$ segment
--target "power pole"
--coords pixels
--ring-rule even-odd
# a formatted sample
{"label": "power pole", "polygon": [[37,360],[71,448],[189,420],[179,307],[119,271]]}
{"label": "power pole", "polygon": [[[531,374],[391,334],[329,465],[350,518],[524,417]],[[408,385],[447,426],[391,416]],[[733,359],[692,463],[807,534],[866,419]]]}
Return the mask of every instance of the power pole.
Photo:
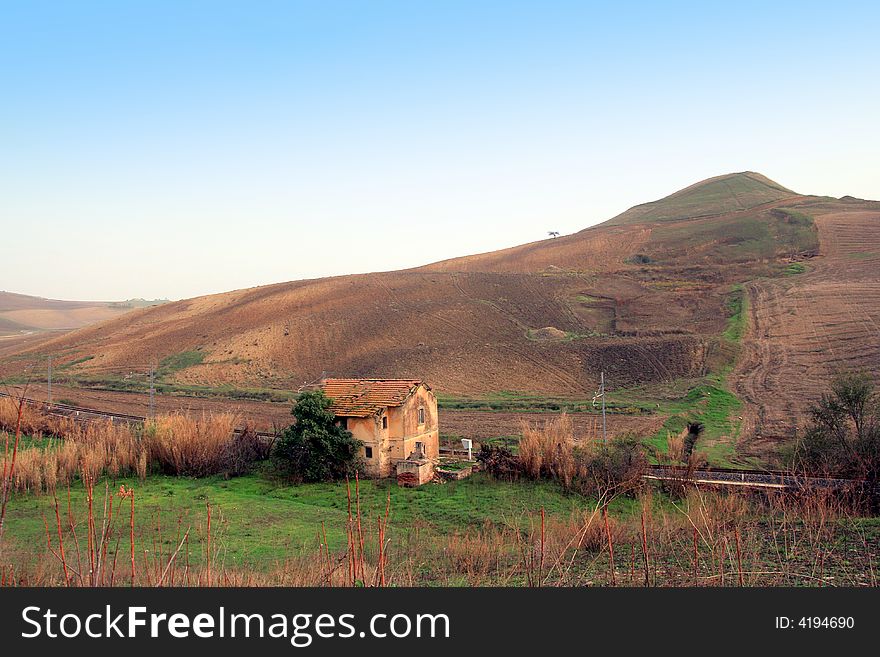
{"label": "power pole", "polygon": [[607,437],[606,414],[605,389],[604,371],[602,371],[600,377],[601,386],[602,409],[603,435],[603,442],[607,447]]}
{"label": "power pole", "polygon": [[48,357],[47,380],[47,403],[49,408],[51,409],[52,403],[52,357],[50,354]]}
{"label": "power pole", "polygon": [[153,419],[154,415],[154,397],[155,393],[154,382],[154,368],[151,363],[149,374],[150,387],[149,398],[149,408],[148,419]]}

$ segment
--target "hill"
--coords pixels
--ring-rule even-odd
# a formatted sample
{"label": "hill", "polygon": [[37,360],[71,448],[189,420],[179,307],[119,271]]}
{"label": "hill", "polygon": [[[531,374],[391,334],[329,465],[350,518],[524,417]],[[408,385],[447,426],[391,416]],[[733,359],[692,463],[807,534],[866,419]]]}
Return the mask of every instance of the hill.
{"label": "hill", "polygon": [[[444,395],[482,395],[512,391],[565,396],[591,396],[602,370],[616,391],[652,390],[731,371],[729,385],[744,402],[745,437],[782,435],[804,408],[802,396],[816,391],[825,376],[840,364],[880,365],[880,352],[870,328],[880,322],[880,297],[874,257],[880,250],[880,203],[799,195],[755,173],[740,173],[709,179],[581,232],[495,252],[453,259],[410,270],[282,283],[132,310],[112,321],[86,327],[0,360],[0,375],[15,374],[26,360],[50,352],[66,363],[68,373],[83,380],[130,376],[156,362],[161,380],[184,386],[233,386],[292,390],[323,375],[425,378]],[[860,281],[861,309],[845,289],[851,279]],[[794,380],[795,394],[783,403],[767,401],[783,398]]]}
{"label": "hill", "polygon": [[777,203],[787,198],[798,197],[795,193],[760,174],[752,172],[742,172],[714,177],[678,191],[660,200],[636,206],[608,221],[609,225],[676,221],[750,210],[766,204]]}
{"label": "hill", "polygon": [[129,309],[112,303],[83,301],[62,301],[0,291],[0,335],[47,330],[68,330],[80,328],[89,324],[114,318]]}

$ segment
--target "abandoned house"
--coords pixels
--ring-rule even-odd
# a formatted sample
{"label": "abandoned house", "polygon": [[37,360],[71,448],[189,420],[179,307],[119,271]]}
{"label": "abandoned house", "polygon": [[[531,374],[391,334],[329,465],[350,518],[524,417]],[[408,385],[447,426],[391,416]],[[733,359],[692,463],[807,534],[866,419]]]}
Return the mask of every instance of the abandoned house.
{"label": "abandoned house", "polygon": [[[437,401],[430,387],[420,380],[396,379],[326,379],[320,384],[326,395],[332,402],[330,409],[353,435],[357,439],[363,442],[362,455],[367,475],[375,477],[389,477],[402,470],[413,470],[415,464],[420,463],[418,483],[424,483],[421,479],[433,472],[432,462],[439,458],[439,439]],[[407,462],[398,468],[402,460]]]}

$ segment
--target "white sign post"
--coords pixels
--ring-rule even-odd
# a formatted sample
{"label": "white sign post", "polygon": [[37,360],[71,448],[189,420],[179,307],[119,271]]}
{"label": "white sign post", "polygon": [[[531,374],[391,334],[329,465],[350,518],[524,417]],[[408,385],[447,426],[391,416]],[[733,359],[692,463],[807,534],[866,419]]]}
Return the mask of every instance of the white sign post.
{"label": "white sign post", "polygon": [[468,454],[468,460],[471,461],[473,460],[472,449],[472,439],[463,439],[461,440],[463,448],[467,450]]}

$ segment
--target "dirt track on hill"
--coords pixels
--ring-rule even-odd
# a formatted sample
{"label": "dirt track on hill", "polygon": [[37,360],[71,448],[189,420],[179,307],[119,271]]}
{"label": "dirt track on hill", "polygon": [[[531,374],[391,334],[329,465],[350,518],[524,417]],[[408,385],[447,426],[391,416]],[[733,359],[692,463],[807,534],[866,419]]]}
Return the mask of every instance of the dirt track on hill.
{"label": "dirt track on hill", "polygon": [[788,438],[805,424],[808,406],[822,394],[829,380],[836,372],[861,369],[872,372],[880,371],[880,210],[822,213],[820,207],[814,214],[819,232],[820,254],[807,262],[809,272],[782,279],[759,279],[747,284],[750,306],[749,329],[744,339],[742,352],[732,378],[737,395],[745,402],[742,448],[749,452],[760,451],[766,443]]}

